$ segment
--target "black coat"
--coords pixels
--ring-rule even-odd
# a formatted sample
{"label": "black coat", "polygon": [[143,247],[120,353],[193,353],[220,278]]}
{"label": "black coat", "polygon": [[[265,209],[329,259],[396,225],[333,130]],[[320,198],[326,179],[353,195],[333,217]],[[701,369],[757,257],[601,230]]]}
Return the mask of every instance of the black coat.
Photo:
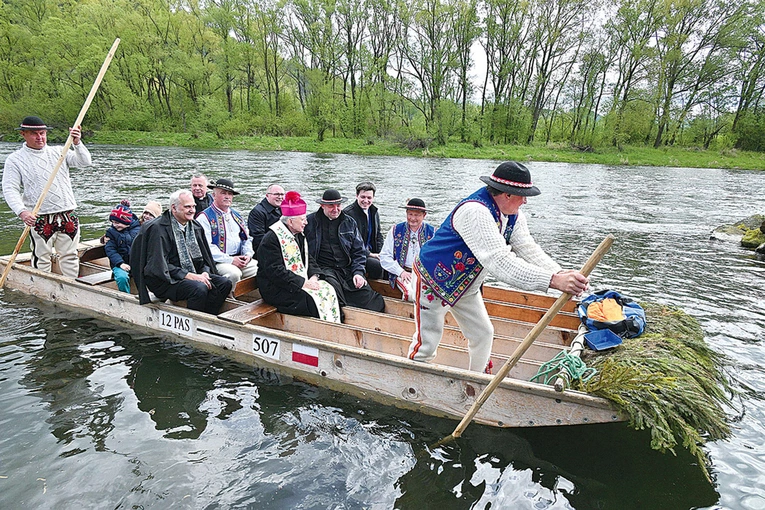
{"label": "black coat", "polygon": [[[257,251],[258,269],[257,280],[260,293],[266,302],[276,307],[280,312],[295,315],[313,315],[306,307],[306,303],[312,298],[302,290],[305,279],[286,268],[282,254],[281,247],[276,233],[269,229],[265,235]],[[308,257],[308,277],[321,274],[315,261],[310,254],[305,253],[305,237],[301,234],[297,234],[296,239],[300,248],[302,261],[305,265]]]}
{"label": "black coat", "polygon": [[247,222],[248,226],[249,234],[252,240],[253,250],[257,253],[258,248],[263,238],[268,231],[269,227],[281,218],[281,207],[271,205],[265,198],[260,202],[249,213]]}
{"label": "black coat", "polygon": [[[371,248],[370,253],[380,253],[384,244],[384,236],[381,230],[379,214],[376,206],[373,203],[369,208],[369,214],[372,221],[372,230],[370,242]],[[366,215],[356,200],[351,205],[347,206],[343,211],[355,220],[362,240],[366,246],[366,243],[369,227]]]}
{"label": "black coat", "polygon": [[[360,236],[355,220],[343,212],[336,221],[339,221],[338,232],[341,247],[346,257],[343,262],[352,275],[364,275],[367,256],[363,241]],[[322,240],[321,236],[322,228],[321,223],[329,220],[324,214],[323,209],[319,208],[316,212],[307,216],[308,223],[304,231],[308,244],[309,253],[314,259],[318,259]]]}
{"label": "black coat", "polygon": [[[144,276],[155,278],[172,284],[183,280],[187,272],[181,266],[171,222],[171,211],[167,210],[158,218],[144,223],[140,232],[133,242],[130,258],[131,262],[131,272],[139,292],[139,304],[149,303],[150,299],[145,282]],[[192,221],[193,230],[202,255],[202,260],[195,262],[196,273],[218,274],[203,229],[196,221]]]}

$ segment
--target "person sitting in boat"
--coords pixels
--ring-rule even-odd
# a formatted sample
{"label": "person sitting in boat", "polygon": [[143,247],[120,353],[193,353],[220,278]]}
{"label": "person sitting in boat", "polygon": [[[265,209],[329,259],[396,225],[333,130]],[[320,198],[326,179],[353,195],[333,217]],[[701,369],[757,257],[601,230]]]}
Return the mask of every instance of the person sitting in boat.
{"label": "person sitting in boat", "polygon": [[229,279],[218,274],[202,227],[193,219],[195,214],[194,196],[187,190],[178,190],[170,196],[169,207],[158,219],[144,223],[131,248],[132,275],[139,291],[139,304],[151,303],[150,290],[159,300],[186,301],[189,309],[215,314],[219,312],[233,285]]}
{"label": "person sitting in boat", "polygon": [[340,322],[340,308],[334,288],[328,282],[318,279],[321,274],[309,252],[307,243],[303,232],[307,223],[306,214],[306,204],[297,191],[286,192],[284,200],[281,204],[282,215],[280,220],[270,226],[257,251],[258,266],[260,270],[257,278],[259,290],[264,301],[276,307],[280,313],[313,317],[333,322]]}
{"label": "person sitting in boat", "polygon": [[474,371],[490,371],[489,362],[494,330],[480,292],[481,285],[487,273],[514,287],[532,291],[546,291],[550,288],[580,296],[588,285],[588,278],[577,271],[565,271],[544,252],[530,235],[525,215],[519,210],[529,196],[540,195],[539,189],[533,186],[529,170],[518,162],[504,162],[497,167],[491,176],[480,177],[486,186],[459,202],[428,242],[423,245],[413,267],[415,278],[415,333],[407,354],[411,360],[428,361],[434,359],[442,334],[446,312],[451,312],[467,340],[470,359],[469,368]]}
{"label": "person sitting in boat", "polygon": [[382,296],[369,287],[365,278],[366,251],[354,220],[342,211],[341,204],[348,200],[335,189],[328,189],[318,201],[320,208],[315,212],[308,215],[305,233],[310,254],[316,261],[319,269],[326,280],[334,287],[341,307],[352,306],[380,312],[384,311],[385,305]]}
{"label": "person sitting in boat", "polygon": [[109,218],[111,226],[106,230],[104,251],[109,260],[114,278],[120,291],[130,293],[130,250],[134,240],[140,231],[141,225],[139,219],[131,210],[129,201],[124,200],[111,211]]}
{"label": "person sitting in boat", "polygon": [[249,214],[247,223],[250,236],[252,240],[253,249],[256,253],[263,238],[266,234],[270,226],[280,220],[282,213],[280,207],[285,195],[284,189],[277,184],[272,184],[267,188],[265,198],[259,203],[255,205]]}
{"label": "person sitting in boat", "polygon": [[391,228],[386,237],[380,255],[380,263],[389,275],[391,287],[401,289],[403,300],[413,301],[414,292],[413,285],[412,266],[423,244],[434,236],[435,228],[424,221],[427,214],[427,209],[423,200],[419,198],[411,198],[405,206],[407,221],[399,223]]}
{"label": "person sitting in boat", "polygon": [[158,217],[162,214],[162,207],[160,203],[156,201],[149,201],[144,208],[141,215],[139,219],[140,223],[142,224]]}
{"label": "person sitting in boat", "polygon": [[63,149],[47,145],[47,131],[51,129],[39,117],[29,116],[24,118],[17,129],[25,141],[19,149],[9,155],[5,160],[2,178],[3,195],[9,207],[30,229],[30,241],[32,253],[32,266],[43,271],[51,272],[53,250],[58,256],[58,265],[63,276],[74,278],[79,277],[79,259],[77,249],[80,238],[79,218],[75,212],[76,202],[70,178],[70,167],[83,168],[91,165],[91,156],[81,139],[81,126],[69,128],[72,144],[36,214],[32,213],[46,186],[47,182],[62,154]]}
{"label": "person sitting in boat", "polygon": [[359,183],[356,187],[356,200],[343,211],[355,220],[366,252],[366,264],[365,268],[367,277],[371,279],[380,279],[386,277],[380,262],[380,252],[383,246],[383,233],[381,229],[378,209],[373,203],[376,191],[375,185],[369,181]]}
{"label": "person sitting in boat", "polygon": [[213,200],[212,195],[208,190],[209,181],[204,174],[199,173],[193,175],[190,182],[190,187],[195,203],[195,217],[199,215],[212,204]]}
{"label": "person sitting in boat", "polygon": [[231,207],[234,196],[240,194],[234,188],[233,180],[221,178],[208,186],[213,189],[213,203],[199,215],[196,219],[204,230],[211,252],[216,263],[218,273],[230,279],[234,286],[243,278],[257,275],[257,262],[253,257],[254,253],[251,239],[248,234],[247,226],[241,214]]}

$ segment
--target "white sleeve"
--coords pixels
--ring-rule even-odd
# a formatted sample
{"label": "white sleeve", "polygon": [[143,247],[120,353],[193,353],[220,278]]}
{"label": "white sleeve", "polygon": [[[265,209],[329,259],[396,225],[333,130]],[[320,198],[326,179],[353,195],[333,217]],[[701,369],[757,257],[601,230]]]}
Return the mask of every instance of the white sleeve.
{"label": "white sleeve", "polygon": [[398,276],[405,271],[404,270],[393,257],[394,234],[395,226],[391,228],[386,237],[380,254],[380,263],[383,269],[396,276]]}
{"label": "white sleeve", "polygon": [[220,250],[218,246],[212,243],[212,238],[211,227],[208,219],[205,214],[199,214],[196,219],[196,220],[204,230],[206,240],[207,240],[213,259],[217,263],[225,263],[229,264],[233,261],[233,257],[225,254]]}
{"label": "white sleeve", "polygon": [[66,162],[69,167],[79,168],[83,168],[91,166],[92,162],[91,156],[88,149],[87,149],[82,141],[81,141],[79,145],[72,144],[66,156]]}
{"label": "white sleeve", "polygon": [[[454,213],[452,222],[455,230],[462,238],[483,267],[501,281],[514,287],[526,290],[546,292],[553,274],[557,272],[549,268],[539,266],[520,258],[511,245],[507,245],[504,238],[500,233],[495,221],[487,207],[477,202],[467,202],[458,208]],[[513,236],[517,235],[514,230]]]}
{"label": "white sleeve", "polygon": [[21,179],[19,170],[16,162],[16,158],[10,154],[6,159],[3,171],[2,182],[2,189],[5,200],[11,210],[18,216],[26,208],[23,202],[21,192]]}

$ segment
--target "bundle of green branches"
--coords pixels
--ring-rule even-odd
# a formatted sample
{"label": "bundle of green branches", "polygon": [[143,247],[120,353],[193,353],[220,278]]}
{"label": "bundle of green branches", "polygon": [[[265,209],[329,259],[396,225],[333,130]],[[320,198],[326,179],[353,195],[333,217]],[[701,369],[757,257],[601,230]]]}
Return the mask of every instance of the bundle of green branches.
{"label": "bundle of green branches", "polygon": [[617,348],[602,352],[585,351],[583,358],[587,365],[598,370],[598,375],[581,385],[581,389],[612,401],[629,417],[630,425],[637,429],[649,428],[652,438],[651,447],[661,451],[672,451],[679,442],[698,458],[700,467],[709,479],[703,447],[704,442],[729,438],[731,432],[723,409],[730,406],[731,388],[723,372],[725,357],[709,348],[704,341],[702,329],[696,320],[677,308],[658,304],[641,303],[646,312],[648,325],[644,334],[637,338],[627,339]]}

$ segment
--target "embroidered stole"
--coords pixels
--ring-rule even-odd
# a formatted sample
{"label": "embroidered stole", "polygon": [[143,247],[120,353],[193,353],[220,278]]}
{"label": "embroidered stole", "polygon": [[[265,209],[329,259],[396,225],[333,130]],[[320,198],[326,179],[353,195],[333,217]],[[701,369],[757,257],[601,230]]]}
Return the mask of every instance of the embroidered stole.
{"label": "embroidered stole", "polygon": [[[269,228],[276,233],[280,246],[283,259],[286,269],[308,280],[307,262],[303,262],[300,250],[294,235],[282,221],[278,221]],[[307,289],[302,289],[312,297],[318,309],[320,319],[332,322],[340,323],[340,308],[334,288],[327,281],[319,280],[319,290]],[[304,238],[304,253],[308,254],[307,242]]]}

